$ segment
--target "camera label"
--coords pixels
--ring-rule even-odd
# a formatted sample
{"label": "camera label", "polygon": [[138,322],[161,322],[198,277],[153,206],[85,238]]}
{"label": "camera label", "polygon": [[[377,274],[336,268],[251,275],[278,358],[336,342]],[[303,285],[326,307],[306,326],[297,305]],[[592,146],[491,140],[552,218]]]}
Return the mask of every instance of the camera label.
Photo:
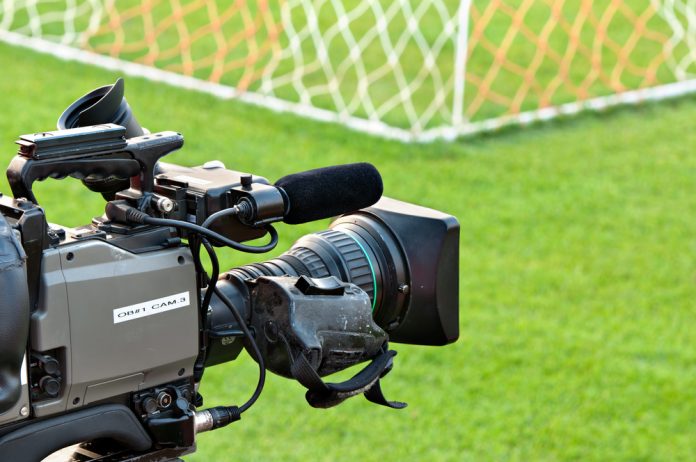
{"label": "camera label", "polygon": [[114,324],[120,323],[148,316],[154,315],[159,313],[189,306],[190,303],[189,292],[184,292],[175,294],[157,299],[119,308],[113,310],[113,320]]}

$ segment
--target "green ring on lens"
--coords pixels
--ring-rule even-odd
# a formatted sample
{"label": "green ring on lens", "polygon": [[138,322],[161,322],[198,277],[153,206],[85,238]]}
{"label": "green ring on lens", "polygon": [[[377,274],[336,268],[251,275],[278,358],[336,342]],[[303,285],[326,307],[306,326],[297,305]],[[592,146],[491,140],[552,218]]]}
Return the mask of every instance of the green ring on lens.
{"label": "green ring on lens", "polygon": [[361,243],[354,237],[347,233],[343,233],[353,239],[360,248],[364,254],[369,266],[372,278],[373,286],[373,291],[372,310],[374,313],[376,303],[377,295],[377,289],[375,272],[371,261],[365,249]]}

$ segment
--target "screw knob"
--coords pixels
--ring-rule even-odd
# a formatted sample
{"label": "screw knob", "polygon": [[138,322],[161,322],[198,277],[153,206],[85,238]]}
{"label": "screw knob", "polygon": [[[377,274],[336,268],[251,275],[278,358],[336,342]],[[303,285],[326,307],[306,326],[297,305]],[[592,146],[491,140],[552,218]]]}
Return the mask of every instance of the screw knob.
{"label": "screw knob", "polygon": [[59,381],[55,378],[50,376],[43,376],[39,382],[39,386],[42,391],[46,394],[52,397],[57,397],[60,391],[61,386]]}

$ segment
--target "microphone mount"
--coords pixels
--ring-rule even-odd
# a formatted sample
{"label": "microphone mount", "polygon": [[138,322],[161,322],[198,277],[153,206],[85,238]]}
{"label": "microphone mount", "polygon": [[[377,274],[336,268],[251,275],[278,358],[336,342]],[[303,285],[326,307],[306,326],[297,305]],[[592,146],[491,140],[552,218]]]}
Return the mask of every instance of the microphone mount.
{"label": "microphone mount", "polygon": [[275,222],[282,221],[286,213],[286,207],[284,198],[279,188],[274,186],[261,183],[256,183],[251,181],[251,175],[241,177],[241,186],[231,188],[230,193],[232,201],[238,209],[237,216],[242,223],[248,226],[257,227],[261,227]]}

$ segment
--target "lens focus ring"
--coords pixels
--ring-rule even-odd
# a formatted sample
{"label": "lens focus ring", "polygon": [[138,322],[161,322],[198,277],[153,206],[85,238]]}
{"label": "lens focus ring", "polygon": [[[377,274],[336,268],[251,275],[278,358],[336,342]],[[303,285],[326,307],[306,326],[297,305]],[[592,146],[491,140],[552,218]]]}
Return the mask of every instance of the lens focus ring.
{"label": "lens focus ring", "polygon": [[358,286],[368,294],[371,300],[374,300],[375,290],[375,283],[373,271],[368,257],[355,239],[344,232],[333,230],[326,230],[316,234],[321,236],[334,246],[343,257],[350,282]]}

